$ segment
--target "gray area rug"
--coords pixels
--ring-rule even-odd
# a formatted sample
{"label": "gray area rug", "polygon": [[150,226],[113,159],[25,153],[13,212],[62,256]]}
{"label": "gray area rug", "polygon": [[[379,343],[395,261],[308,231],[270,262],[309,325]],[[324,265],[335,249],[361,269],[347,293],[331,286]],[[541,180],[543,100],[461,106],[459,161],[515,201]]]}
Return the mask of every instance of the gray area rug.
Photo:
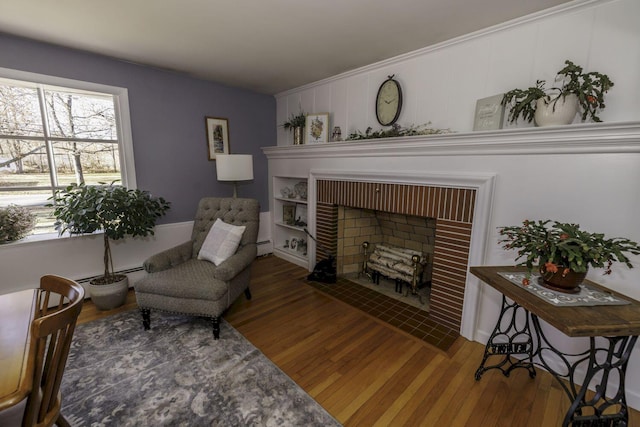
{"label": "gray area rug", "polygon": [[341,426],[334,418],[245,338],[225,321],[221,322],[220,340],[214,341],[210,321],[199,318],[152,312],[152,330],[143,331],[139,311],[135,310],[77,326],[61,389],[63,401],[62,413],[73,426]]}

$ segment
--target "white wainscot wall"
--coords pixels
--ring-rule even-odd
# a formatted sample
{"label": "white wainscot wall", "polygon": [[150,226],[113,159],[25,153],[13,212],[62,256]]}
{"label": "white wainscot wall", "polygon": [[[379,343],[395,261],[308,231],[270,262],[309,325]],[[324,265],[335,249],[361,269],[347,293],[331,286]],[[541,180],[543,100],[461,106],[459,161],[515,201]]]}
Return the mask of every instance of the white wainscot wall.
{"label": "white wainscot wall", "polygon": [[[514,88],[525,88],[535,85],[537,78],[552,83],[558,70],[562,68],[566,59],[584,67],[585,71],[598,71],[608,75],[616,84],[606,96],[606,109],[599,115],[605,122],[638,120],[640,116],[640,24],[640,0],[579,0],[446,42],[373,64],[276,95],[277,107],[277,124],[281,125],[301,108],[307,113],[330,112],[330,128],[340,125],[343,138],[357,130],[364,132],[370,125],[375,130],[379,129],[375,116],[374,103],[379,85],[391,74],[402,84],[404,100],[403,109],[398,122],[401,126],[419,125],[431,122],[432,127],[467,133],[473,129],[475,106],[478,99],[502,93]],[[292,145],[292,134],[279,126],[277,136],[278,146]],[[521,120],[515,127],[529,127],[534,126]]]}
{"label": "white wainscot wall", "polygon": [[[0,245],[0,294],[37,287],[41,276],[47,274],[55,274],[75,280],[81,280],[100,275],[104,272],[103,257],[103,235],[98,233],[94,235],[54,238],[47,240],[29,239],[9,244]],[[143,263],[149,256],[182,243],[190,239],[194,221],[159,225],[155,227],[155,235],[144,238],[128,238],[110,242],[115,271],[120,271],[140,269]],[[272,249],[270,229],[270,212],[260,212],[259,245],[258,256],[270,253]],[[132,284],[146,273],[137,271],[128,274]]]}
{"label": "white wainscot wall", "polygon": [[[67,237],[36,241],[25,241],[0,245],[0,294],[7,293],[18,290],[37,287],[41,276],[48,274],[55,274],[75,280],[79,280],[100,275],[104,272],[103,257],[103,234]],[[156,226],[155,235],[144,238],[131,238],[110,242],[115,271],[140,268],[145,259],[160,251],[189,240],[194,222],[186,222]],[[135,277],[130,277],[134,282]]]}
{"label": "white wainscot wall", "polygon": [[[548,219],[578,223],[587,230],[604,233],[609,236],[623,236],[640,242],[640,229],[637,218],[640,207],[640,122],[621,124],[576,125],[552,128],[520,129],[445,135],[284,147],[267,147],[263,149],[269,160],[269,176],[307,176],[315,170],[343,172],[351,175],[373,171],[379,174],[392,175],[394,170],[403,176],[414,174],[478,176],[495,176],[493,199],[486,240],[480,246],[484,252],[480,258],[483,265],[513,265],[516,254],[499,248],[498,226],[519,224],[525,219]],[[501,294],[469,275],[466,286],[477,289],[479,296],[470,339],[486,343],[500,311]],[[636,256],[631,260],[638,268],[631,269],[617,264],[611,276],[602,276],[600,271],[591,271],[588,278],[636,299],[640,299],[640,257]],[[627,397],[631,406],[640,410],[640,348],[636,348],[627,373]],[[585,348],[585,339],[570,339],[548,325],[548,336],[555,345],[568,352]],[[469,330],[464,319],[462,331]]]}

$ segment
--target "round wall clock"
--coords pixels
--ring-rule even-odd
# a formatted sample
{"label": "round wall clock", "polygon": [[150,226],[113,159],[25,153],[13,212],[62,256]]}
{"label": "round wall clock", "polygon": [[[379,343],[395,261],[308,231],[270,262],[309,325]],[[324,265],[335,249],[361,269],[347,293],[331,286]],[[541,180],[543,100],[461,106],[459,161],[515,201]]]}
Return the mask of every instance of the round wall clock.
{"label": "round wall clock", "polygon": [[392,125],[394,123],[398,120],[402,106],[402,91],[399,82],[393,79],[394,75],[390,75],[387,80],[383,82],[379,88],[376,99],[376,103],[375,107],[377,120],[381,125],[386,126]]}

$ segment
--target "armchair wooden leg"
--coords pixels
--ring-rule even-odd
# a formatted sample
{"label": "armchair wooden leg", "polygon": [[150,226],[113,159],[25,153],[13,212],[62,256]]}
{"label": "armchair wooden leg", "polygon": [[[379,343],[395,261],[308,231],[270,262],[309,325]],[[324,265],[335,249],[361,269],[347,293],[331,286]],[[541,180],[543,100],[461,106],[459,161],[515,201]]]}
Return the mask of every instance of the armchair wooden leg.
{"label": "armchair wooden leg", "polygon": [[150,309],[142,309],[141,307],[140,311],[142,316],[143,322],[143,326],[145,330],[149,330],[150,328]]}
{"label": "armchair wooden leg", "polygon": [[248,287],[244,290],[245,296],[247,300],[251,300],[252,296],[250,290],[251,289],[247,286]]}
{"label": "armchair wooden leg", "polygon": [[220,335],[220,316],[216,316],[212,318],[213,331],[214,339],[215,340],[219,339]]}

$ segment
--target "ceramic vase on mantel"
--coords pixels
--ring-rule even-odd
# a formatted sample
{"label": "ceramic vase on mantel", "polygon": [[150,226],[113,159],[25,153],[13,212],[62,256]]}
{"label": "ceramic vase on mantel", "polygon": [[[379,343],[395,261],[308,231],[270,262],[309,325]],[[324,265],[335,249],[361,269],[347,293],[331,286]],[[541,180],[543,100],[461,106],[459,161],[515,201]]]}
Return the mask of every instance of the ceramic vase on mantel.
{"label": "ceramic vase on mantel", "polygon": [[556,272],[545,271],[544,265],[540,270],[543,285],[553,290],[571,294],[580,292],[580,285],[586,279],[587,272],[583,272],[579,273],[572,270],[565,272],[566,268],[564,267],[558,267]]}
{"label": "ceramic vase on mantel", "polygon": [[539,98],[536,102],[536,108],[534,118],[537,125],[541,127],[548,126],[553,126],[564,125],[572,123],[578,110],[578,97],[574,94],[570,94],[566,96],[561,96],[555,100],[549,102],[544,98]]}

